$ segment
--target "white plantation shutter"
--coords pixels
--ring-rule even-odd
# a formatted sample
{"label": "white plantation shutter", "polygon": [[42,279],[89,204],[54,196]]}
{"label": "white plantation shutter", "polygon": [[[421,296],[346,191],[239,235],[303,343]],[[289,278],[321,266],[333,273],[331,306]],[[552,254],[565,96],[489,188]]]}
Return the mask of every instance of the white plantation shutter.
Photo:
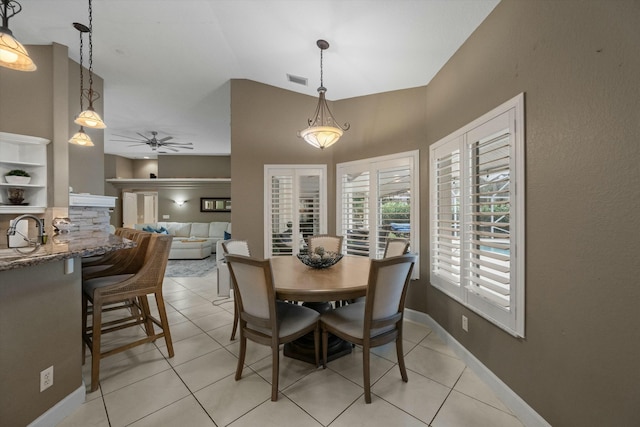
{"label": "white plantation shutter", "polygon": [[369,250],[370,244],[369,239],[370,219],[369,212],[370,176],[369,171],[357,170],[350,172],[345,170],[339,179],[341,180],[342,190],[339,194],[341,201],[341,209],[338,211],[341,216],[340,227],[338,234],[344,236],[343,241],[344,248],[343,252],[350,255],[369,256]]}
{"label": "white plantation shutter", "polygon": [[431,180],[436,189],[432,194],[432,204],[436,206],[432,211],[431,229],[432,281],[460,298],[461,235],[462,231],[461,220],[462,212],[461,195],[461,170],[460,139],[457,138],[444,145],[435,154],[436,158],[432,160],[432,173]]}
{"label": "white plantation shutter", "polygon": [[[343,235],[343,253],[350,255],[368,256],[372,258],[382,258],[387,239],[397,237],[410,239],[410,252],[417,253],[419,247],[419,227],[418,214],[419,200],[418,151],[404,153],[350,162],[337,165],[337,216],[336,225],[337,233]],[[414,268],[413,279],[419,278],[419,268]]]}
{"label": "white plantation shutter", "polygon": [[431,170],[431,235],[432,239],[431,270],[431,283],[515,336],[524,336],[524,138],[522,131],[524,127],[523,96],[520,95],[432,146],[430,158]]}
{"label": "white plantation shutter", "polygon": [[[509,309],[510,305],[510,278],[511,250],[510,219],[510,135],[508,127],[497,134],[483,140],[467,140],[467,147],[470,164],[469,177],[467,181],[469,198],[467,220],[468,225],[465,244],[469,251],[467,266],[467,289],[494,304]],[[469,138],[473,137],[481,129],[470,133]]]}
{"label": "white plantation shutter", "polygon": [[326,233],[326,167],[313,165],[289,166],[265,165],[265,257],[298,254],[304,245],[304,239],[310,235]]}
{"label": "white plantation shutter", "polygon": [[382,258],[388,238],[410,238],[411,222],[411,199],[412,169],[407,165],[402,164],[377,170],[377,213],[378,237],[376,243],[376,258]]}

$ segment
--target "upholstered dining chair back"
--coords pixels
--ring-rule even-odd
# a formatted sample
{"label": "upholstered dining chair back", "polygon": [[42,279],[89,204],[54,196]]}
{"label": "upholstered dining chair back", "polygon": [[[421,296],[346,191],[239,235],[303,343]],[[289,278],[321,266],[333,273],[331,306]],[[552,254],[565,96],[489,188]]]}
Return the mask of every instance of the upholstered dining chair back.
{"label": "upholstered dining chair back", "polygon": [[247,256],[251,256],[247,240],[227,240],[222,243],[222,247],[225,254],[234,254]]}
{"label": "upholstered dining chair back", "polygon": [[383,258],[398,256],[408,253],[409,247],[409,240],[400,238],[389,238],[386,243],[385,249],[384,253]]}
{"label": "upholstered dining chair back", "polygon": [[401,257],[387,258],[384,260],[372,260],[367,291],[365,311],[365,326],[369,319],[373,328],[379,322],[386,323],[386,319],[398,314],[402,315],[404,308],[404,301],[408,285],[415,260],[415,255],[407,255]]}
{"label": "upholstered dining chair back", "polygon": [[342,248],[343,236],[321,235],[316,235],[308,237],[308,249],[309,253],[314,253],[317,247],[323,247],[325,251],[331,252],[342,253]]}
{"label": "upholstered dining chair back", "polygon": [[246,353],[247,339],[263,345],[270,346],[272,355],[272,389],[271,400],[276,402],[278,394],[279,362],[279,345],[293,341],[313,331],[314,335],[316,365],[319,361],[319,313],[307,307],[276,300],[276,293],[270,261],[243,256],[229,254],[226,258],[236,295],[236,306],[239,312],[240,324],[240,352],[235,377],[236,381],[241,379]]}
{"label": "upholstered dining chair back", "polygon": [[238,260],[237,257],[228,256],[227,257],[234,286],[236,302],[241,313],[243,312],[253,317],[252,321],[262,327],[271,328],[272,324],[270,320],[273,316],[275,312],[275,289],[272,281],[270,265],[268,260],[256,260],[248,257],[244,260]]}

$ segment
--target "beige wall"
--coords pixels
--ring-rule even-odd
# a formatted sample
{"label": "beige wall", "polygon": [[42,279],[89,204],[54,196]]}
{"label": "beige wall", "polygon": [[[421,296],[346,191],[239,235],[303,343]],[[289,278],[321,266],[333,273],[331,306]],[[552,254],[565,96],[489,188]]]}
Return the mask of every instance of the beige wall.
{"label": "beige wall", "polygon": [[[315,99],[246,81],[232,81],[232,187],[234,232],[257,243],[250,249],[262,251],[263,217],[262,171],[264,163],[328,163],[332,181],[336,162],[414,149],[421,149],[421,281],[412,284],[408,305],[431,316],[552,425],[637,425],[639,417],[636,407],[640,381],[640,332],[633,326],[640,294],[638,282],[640,243],[640,194],[636,185],[640,180],[640,101],[638,41],[640,37],[640,4],[636,1],[502,1],[427,87],[336,102],[332,108],[339,120],[350,121],[353,128],[328,152],[310,150],[295,135],[315,106]],[[525,91],[526,127],[527,254],[526,259],[526,339],[515,339],[428,285],[428,146],[519,93]],[[461,314],[469,316],[469,333],[461,330]],[[329,200],[333,204],[334,184],[329,184]]]}
{"label": "beige wall", "polygon": [[[83,386],[81,370],[82,359],[81,320],[81,285],[80,258],[74,258],[75,267],[73,274],[64,274],[64,260],[34,266],[0,272],[0,373],[0,426],[26,426],[63,399]],[[54,367],[53,386],[40,393],[40,372],[50,366]]]}
{"label": "beige wall", "polygon": [[[318,99],[246,80],[232,80],[231,85],[231,169],[232,183],[231,187],[233,232],[234,238],[247,239],[250,243],[251,253],[263,257],[264,244],[263,233],[264,203],[263,188],[264,164],[332,164],[332,150],[319,151],[296,136],[296,132],[307,127],[307,119],[314,113]],[[331,194],[328,200],[328,230],[335,230],[335,201]],[[335,168],[328,167],[328,188],[334,188]]]}

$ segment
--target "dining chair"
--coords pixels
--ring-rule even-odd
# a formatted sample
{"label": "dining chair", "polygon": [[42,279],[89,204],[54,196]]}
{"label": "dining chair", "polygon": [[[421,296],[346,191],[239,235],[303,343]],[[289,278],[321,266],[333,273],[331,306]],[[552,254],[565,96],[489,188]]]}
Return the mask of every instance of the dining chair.
{"label": "dining chair", "polygon": [[[142,344],[164,337],[169,357],[174,357],[174,351],[162,291],[162,286],[172,240],[170,235],[149,233],[149,243],[146,249],[143,266],[134,274],[121,274],[94,278],[83,281],[82,292],[83,340],[91,351],[91,391],[97,390],[99,382],[100,360]],[[143,325],[147,337],[104,351],[100,348],[103,334],[131,327],[138,327]],[[103,322],[103,312],[123,309],[127,310],[125,315],[110,321]],[[151,315],[147,295],[154,295],[160,320]],[[91,322],[88,326],[88,315],[91,314]],[[155,332],[154,325],[160,328],[159,332]],[[83,361],[86,349],[83,345]]]}
{"label": "dining chair", "polygon": [[325,251],[331,252],[342,253],[342,248],[343,236],[335,236],[323,234],[321,235],[315,235],[308,237],[308,251],[310,254],[314,253],[316,248],[323,247]]}
{"label": "dining chair", "polygon": [[365,403],[371,403],[370,377],[370,349],[379,346],[395,341],[398,364],[403,382],[408,381],[403,352],[402,339],[403,315],[406,293],[416,258],[413,253],[379,260],[371,260],[366,298],[364,302],[358,302],[342,306],[321,315],[320,321],[322,330],[323,356],[323,368],[326,368],[328,339],[330,333],[354,344],[361,345],[363,353],[363,372],[365,395]]}
{"label": "dining chair", "polygon": [[240,351],[235,378],[236,382],[241,379],[246,353],[247,339],[263,345],[271,346],[272,356],[272,388],[271,401],[277,401],[278,393],[279,363],[279,346],[295,340],[311,332],[314,332],[315,356],[316,367],[319,365],[319,343],[320,337],[318,320],[320,315],[314,310],[303,306],[276,300],[276,294],[270,261],[252,258],[240,255],[227,255],[226,258],[230,271],[239,313],[240,335]]}
{"label": "dining chair", "polygon": [[383,258],[398,256],[408,253],[410,243],[408,239],[398,238],[389,238],[386,243]]}
{"label": "dining chair", "polygon": [[[224,255],[232,254],[241,255],[249,257],[251,256],[247,240],[227,240],[221,244],[223,251]],[[234,300],[234,316],[231,336],[230,339],[234,341],[238,324],[238,309],[237,305]]]}

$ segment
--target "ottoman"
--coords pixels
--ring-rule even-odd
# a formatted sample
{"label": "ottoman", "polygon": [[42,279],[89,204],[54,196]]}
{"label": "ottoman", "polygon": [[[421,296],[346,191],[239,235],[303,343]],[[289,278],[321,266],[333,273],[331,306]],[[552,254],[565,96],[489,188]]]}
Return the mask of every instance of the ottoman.
{"label": "ottoman", "polygon": [[204,259],[211,255],[212,246],[211,241],[203,239],[202,240],[174,239],[171,248],[169,255],[169,259]]}

